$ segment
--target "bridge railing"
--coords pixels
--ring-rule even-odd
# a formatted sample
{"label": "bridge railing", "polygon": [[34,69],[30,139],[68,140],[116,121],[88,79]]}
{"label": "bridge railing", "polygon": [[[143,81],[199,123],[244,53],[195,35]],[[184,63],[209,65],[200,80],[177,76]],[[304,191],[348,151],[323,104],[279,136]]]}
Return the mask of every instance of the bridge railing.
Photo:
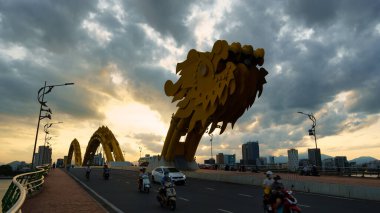
{"label": "bridge railing", "polygon": [[21,208],[28,194],[33,194],[41,190],[44,182],[44,176],[46,176],[50,168],[49,166],[42,166],[35,169],[38,171],[21,174],[14,177],[9,187],[2,200],[2,212],[21,212]]}

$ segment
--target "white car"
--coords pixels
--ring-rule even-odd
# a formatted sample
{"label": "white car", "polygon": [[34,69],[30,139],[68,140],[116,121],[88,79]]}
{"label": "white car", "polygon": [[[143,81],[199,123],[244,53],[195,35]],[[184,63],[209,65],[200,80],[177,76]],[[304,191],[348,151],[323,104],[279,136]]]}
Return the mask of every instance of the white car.
{"label": "white car", "polygon": [[152,171],[152,182],[161,182],[161,181],[163,178],[165,173],[168,172],[169,174],[169,176],[176,185],[179,183],[184,184],[186,183],[186,176],[181,172],[174,167],[163,166],[159,166],[161,167],[158,167],[153,170]]}

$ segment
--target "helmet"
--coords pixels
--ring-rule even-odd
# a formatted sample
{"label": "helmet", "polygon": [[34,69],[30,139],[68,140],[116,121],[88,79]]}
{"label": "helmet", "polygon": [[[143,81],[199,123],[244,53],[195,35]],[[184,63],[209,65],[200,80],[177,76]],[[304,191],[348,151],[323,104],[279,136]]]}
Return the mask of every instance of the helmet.
{"label": "helmet", "polygon": [[273,172],[269,171],[268,172],[267,170],[266,175],[273,175]]}
{"label": "helmet", "polygon": [[275,181],[280,180],[281,180],[281,177],[278,175],[277,174],[274,178],[274,180],[277,180]]}

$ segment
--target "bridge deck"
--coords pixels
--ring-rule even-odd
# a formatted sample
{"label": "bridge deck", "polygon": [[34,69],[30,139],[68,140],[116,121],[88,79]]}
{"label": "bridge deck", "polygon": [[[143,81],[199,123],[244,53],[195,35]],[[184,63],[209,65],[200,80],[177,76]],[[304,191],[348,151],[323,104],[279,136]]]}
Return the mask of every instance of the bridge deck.
{"label": "bridge deck", "polygon": [[53,212],[57,213],[62,212],[83,212],[100,213],[107,212],[97,201],[66,173],[60,169],[52,169],[49,174],[45,181],[44,187],[40,193],[26,200],[22,207],[22,212]]}

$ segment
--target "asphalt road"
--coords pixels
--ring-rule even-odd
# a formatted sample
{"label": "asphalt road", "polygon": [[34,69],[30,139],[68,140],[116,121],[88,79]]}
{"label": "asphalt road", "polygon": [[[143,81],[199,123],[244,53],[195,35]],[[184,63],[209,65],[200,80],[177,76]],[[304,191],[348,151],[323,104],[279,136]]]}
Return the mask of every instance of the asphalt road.
{"label": "asphalt road", "polygon": [[[177,208],[175,212],[201,213],[206,212],[244,213],[249,212],[263,212],[262,203],[262,189],[256,186],[227,183],[188,178],[186,186],[176,186],[177,196]],[[78,180],[90,188],[89,192],[96,192],[95,198],[105,205],[110,212],[117,212],[115,209],[125,212],[170,212],[170,209],[161,208],[156,199],[158,184],[152,184],[153,188],[149,194],[137,191],[137,183],[138,173],[133,171],[119,170],[112,170],[108,181],[102,178],[102,169],[93,169],[91,175],[90,180],[85,180],[85,168],[77,168],[70,171]],[[303,212],[317,213],[340,212],[350,213],[367,212],[377,212],[380,208],[380,202],[354,199],[298,192],[294,193]],[[96,196],[101,196],[101,200]],[[115,208],[109,207],[110,205]]]}

